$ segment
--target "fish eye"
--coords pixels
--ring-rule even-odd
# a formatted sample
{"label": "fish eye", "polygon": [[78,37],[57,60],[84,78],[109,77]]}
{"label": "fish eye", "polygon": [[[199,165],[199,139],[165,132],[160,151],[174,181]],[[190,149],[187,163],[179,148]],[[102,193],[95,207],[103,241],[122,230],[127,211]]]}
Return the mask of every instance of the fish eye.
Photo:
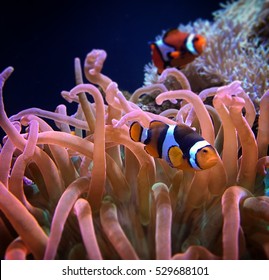
{"label": "fish eye", "polygon": [[207,152],[208,154],[208,149],[202,149],[202,152],[206,154]]}

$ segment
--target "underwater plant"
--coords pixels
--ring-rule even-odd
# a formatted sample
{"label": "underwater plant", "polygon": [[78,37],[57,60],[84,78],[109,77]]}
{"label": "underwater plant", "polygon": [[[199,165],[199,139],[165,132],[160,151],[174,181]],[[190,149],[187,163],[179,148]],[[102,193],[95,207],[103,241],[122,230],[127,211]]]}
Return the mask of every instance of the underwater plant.
{"label": "underwater plant", "polygon": [[[242,259],[269,259],[269,199],[265,194],[265,183],[266,169],[269,165],[267,150],[269,142],[269,90],[261,98],[257,138],[251,130],[256,114],[253,102],[245,92],[240,81],[234,81],[224,86],[205,89],[198,95],[192,91],[187,78],[181,71],[172,68],[164,70],[157,83],[137,90],[128,100],[109,77],[101,72],[106,56],[106,51],[93,49],[86,57],[84,64],[84,74],[89,83],[83,82],[80,60],[75,58],[75,73],[77,85],[69,91],[62,91],[65,101],[78,103],[77,110],[73,115],[67,115],[66,105],[59,105],[54,113],[38,108],[30,108],[8,118],[4,109],[3,87],[13,70],[10,66],[0,74],[0,124],[6,135],[3,139],[0,156],[0,246],[1,258],[10,259]],[[131,140],[128,127],[136,120],[146,128],[153,119],[169,124],[184,124],[192,127],[215,148],[219,155],[217,163],[210,169],[200,171],[173,169],[162,159],[155,159],[145,152],[143,144]],[[136,104],[141,95],[157,93],[156,103],[160,105],[166,100],[179,104],[178,108],[168,109],[158,114],[144,111]],[[182,89],[168,91],[165,84],[172,76]],[[213,106],[204,104],[208,97],[213,98]],[[92,95],[94,102],[88,102],[86,94]],[[55,127],[48,124],[47,119],[55,121]]]}

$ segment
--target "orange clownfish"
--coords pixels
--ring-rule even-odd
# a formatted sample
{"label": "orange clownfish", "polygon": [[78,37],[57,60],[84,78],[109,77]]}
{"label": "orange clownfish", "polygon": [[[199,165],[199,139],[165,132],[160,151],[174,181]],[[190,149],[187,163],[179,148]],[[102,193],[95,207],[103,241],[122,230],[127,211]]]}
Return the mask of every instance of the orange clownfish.
{"label": "orange clownfish", "polygon": [[187,65],[187,64],[191,62],[203,52],[206,43],[206,39],[202,36],[197,34],[189,33],[182,32],[177,29],[171,29],[164,34],[161,38],[154,42],[150,44],[151,49],[152,53],[152,59],[154,64],[158,70],[158,74],[161,74],[164,69],[168,67],[176,67],[180,69]]}
{"label": "orange clownfish", "polygon": [[198,171],[207,169],[213,167],[218,161],[219,157],[215,149],[203,138],[195,131],[188,126],[183,124],[177,125],[169,125],[159,121],[152,121],[149,126],[149,128],[144,128],[137,122],[133,122],[129,129],[130,136],[133,141],[145,144],[144,148],[148,154],[156,158],[161,158],[167,161],[170,166],[176,168],[184,170],[193,170]]}

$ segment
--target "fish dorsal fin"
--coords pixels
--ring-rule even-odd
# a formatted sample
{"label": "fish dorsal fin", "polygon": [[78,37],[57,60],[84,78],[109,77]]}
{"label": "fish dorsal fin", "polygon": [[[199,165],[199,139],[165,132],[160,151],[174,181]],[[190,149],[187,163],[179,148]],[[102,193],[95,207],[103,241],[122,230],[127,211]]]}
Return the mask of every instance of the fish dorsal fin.
{"label": "fish dorsal fin", "polygon": [[154,120],[150,122],[149,127],[150,129],[157,128],[164,128],[169,125],[167,125],[167,124],[161,121]]}
{"label": "fish dorsal fin", "polygon": [[166,38],[168,36],[177,36],[181,33],[177,28],[173,28],[168,30],[167,30],[163,36],[163,38]]}
{"label": "fish dorsal fin", "polygon": [[163,41],[170,46],[174,47],[176,51],[177,50],[180,50],[181,48],[184,44],[184,40],[187,38],[188,34],[189,33],[181,32],[180,30],[176,29],[171,29],[166,32],[163,37]]}
{"label": "fish dorsal fin", "polygon": [[172,146],[168,151],[168,157],[173,167],[178,167],[182,165],[183,163],[183,153],[181,149],[177,146]]}

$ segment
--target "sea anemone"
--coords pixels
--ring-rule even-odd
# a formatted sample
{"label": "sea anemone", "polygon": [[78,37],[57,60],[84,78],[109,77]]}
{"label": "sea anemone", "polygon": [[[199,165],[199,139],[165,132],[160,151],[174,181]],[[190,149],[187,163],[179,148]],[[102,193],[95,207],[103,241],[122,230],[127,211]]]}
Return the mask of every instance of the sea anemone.
{"label": "sea anemone", "polygon": [[[185,68],[181,70],[188,78],[194,92],[199,92],[207,88],[215,86],[227,85],[235,80],[240,80],[245,91],[251,98],[258,112],[259,109],[260,99],[269,86],[268,71],[269,73],[269,59],[268,30],[268,1],[260,0],[238,0],[222,5],[221,9],[213,13],[213,21],[198,19],[192,23],[184,24],[179,24],[178,29],[186,32],[200,34],[206,37],[207,43],[204,52]],[[145,75],[144,84],[148,85],[159,82],[156,68],[151,62],[145,66]]]}
{"label": "sea anemone", "polygon": [[[265,194],[264,179],[269,162],[267,151],[269,140],[268,116],[269,108],[269,90],[261,98],[257,139],[251,129],[256,115],[253,103],[241,86],[241,82],[235,81],[225,86],[206,89],[198,95],[193,92],[184,74],[176,69],[166,69],[160,77],[157,85],[142,88],[131,100],[127,100],[114,82],[101,72],[106,56],[106,51],[94,50],[87,55],[84,65],[84,73],[89,83],[83,83],[80,60],[75,58],[75,73],[77,85],[69,91],[63,91],[62,96],[69,102],[78,102],[77,110],[72,116],[68,116],[64,105],[59,105],[54,113],[37,108],[30,108],[8,118],[5,112],[2,93],[3,86],[14,69],[10,66],[0,74],[0,124],[6,135],[3,139],[0,156],[0,246],[1,258],[10,259],[245,259],[269,258],[269,199]],[[202,171],[184,171],[172,168],[163,159],[154,159],[145,152],[142,143],[133,142],[129,136],[130,122],[138,121],[146,127],[151,120],[160,120],[167,123],[184,123],[195,128],[210,144],[214,145],[220,156],[218,163],[210,169]],[[173,103],[178,102],[178,109],[168,109],[159,114],[142,111],[135,103],[141,92],[148,95],[156,91],[156,86],[159,91],[156,100],[157,105],[169,99]],[[181,90],[167,91],[165,81],[173,76],[181,86]],[[203,104],[209,96],[213,97],[213,106]],[[94,101],[89,103],[85,93],[92,95]],[[50,125],[44,119],[54,120],[56,127]]]}

